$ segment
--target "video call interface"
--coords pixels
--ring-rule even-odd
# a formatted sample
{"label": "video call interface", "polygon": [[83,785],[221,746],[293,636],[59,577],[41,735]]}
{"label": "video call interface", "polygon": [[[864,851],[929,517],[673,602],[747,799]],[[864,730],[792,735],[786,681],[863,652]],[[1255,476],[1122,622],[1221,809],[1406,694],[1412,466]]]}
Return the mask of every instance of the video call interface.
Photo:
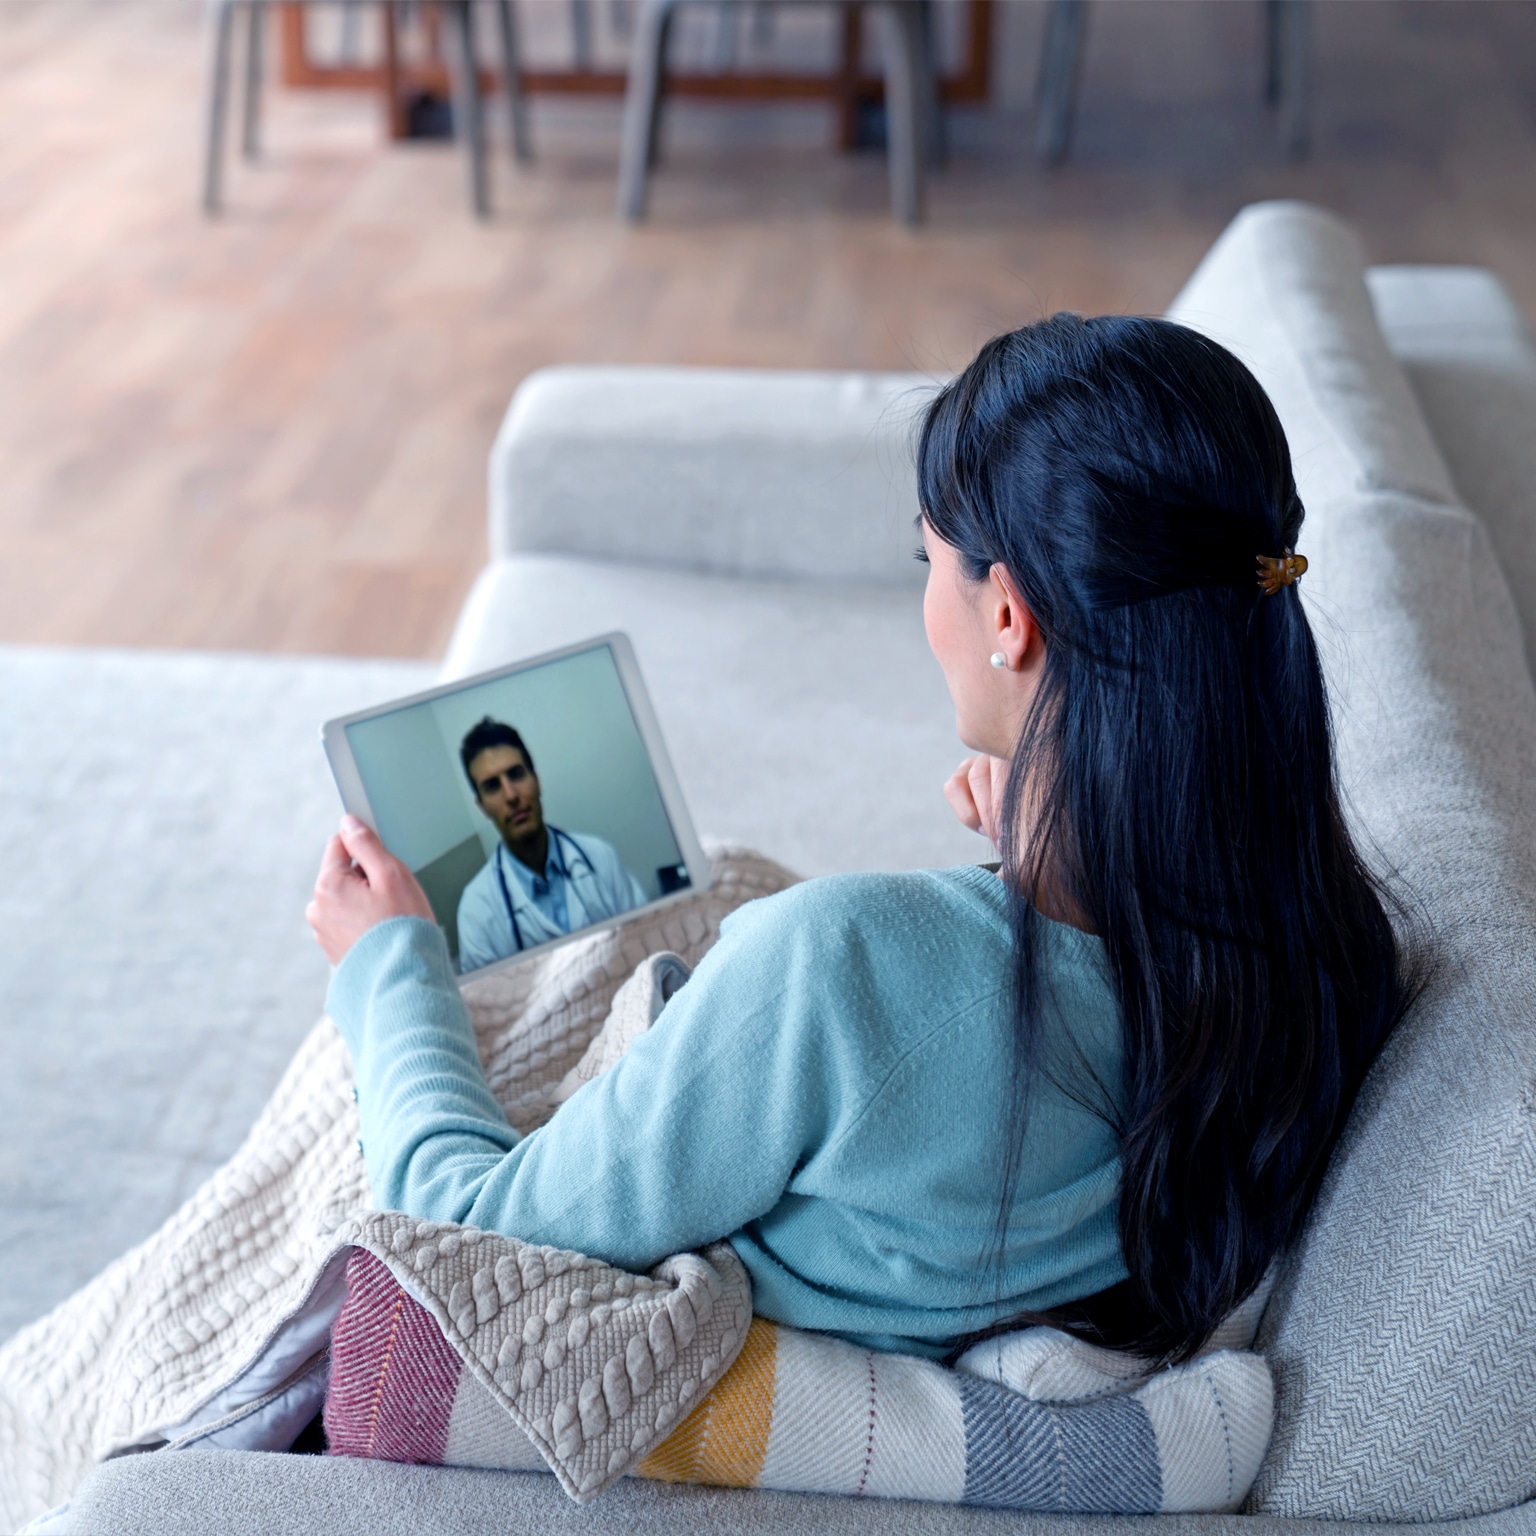
{"label": "video call interface", "polygon": [[631,911],[688,886],[688,872],[610,648],[602,646],[348,725],[345,732],[381,838],[389,849],[414,871],[432,906],[459,972],[465,974]]}

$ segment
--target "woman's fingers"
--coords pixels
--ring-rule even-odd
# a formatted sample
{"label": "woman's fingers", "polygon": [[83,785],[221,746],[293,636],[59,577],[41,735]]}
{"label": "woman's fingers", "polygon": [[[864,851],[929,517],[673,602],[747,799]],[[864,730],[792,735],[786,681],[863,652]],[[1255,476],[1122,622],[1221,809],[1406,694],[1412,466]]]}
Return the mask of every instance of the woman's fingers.
{"label": "woman's fingers", "polygon": [[384,847],[377,834],[359,818],[350,814],[343,817],[340,826],[339,838],[351,860],[356,863],[370,884],[385,874],[389,866],[396,862]]}
{"label": "woman's fingers", "polygon": [[945,797],[964,826],[985,836],[998,846],[998,815],[1006,785],[1008,763],[985,755],[976,755],[963,761],[944,786]]}
{"label": "woman's fingers", "polygon": [[963,761],[944,785],[944,796],[962,824],[972,831],[981,832],[983,828],[981,815],[973,791],[971,781],[971,768],[978,759],[973,758]]}
{"label": "woman's fingers", "polygon": [[333,882],[348,873],[352,867],[352,859],[339,835],[333,834],[327,841],[322,857],[316,883],[317,889],[324,884]]}
{"label": "woman's fingers", "polygon": [[375,832],[359,819],[350,815],[342,819],[340,838],[360,872],[359,884],[365,886],[370,896],[365,906],[376,922],[391,916],[419,916],[435,921],[429,903],[411,869],[387,850]]}
{"label": "woman's fingers", "polygon": [[987,756],[982,756],[972,760],[971,787],[981,816],[981,830],[995,846],[1000,846],[999,828],[1000,822],[999,814],[1004,794],[1009,765],[1003,760]]}
{"label": "woman's fingers", "polygon": [[304,915],[330,962],[338,963],[354,942],[372,927],[393,917],[410,916],[436,921],[431,906],[411,870],[387,851],[375,833],[357,818],[349,815],[342,820],[340,831],[327,841],[313,895]]}
{"label": "woman's fingers", "polygon": [[995,844],[994,792],[992,778],[992,758],[985,756],[979,756],[972,759],[969,768],[968,778],[972,796],[978,810],[981,832]]}

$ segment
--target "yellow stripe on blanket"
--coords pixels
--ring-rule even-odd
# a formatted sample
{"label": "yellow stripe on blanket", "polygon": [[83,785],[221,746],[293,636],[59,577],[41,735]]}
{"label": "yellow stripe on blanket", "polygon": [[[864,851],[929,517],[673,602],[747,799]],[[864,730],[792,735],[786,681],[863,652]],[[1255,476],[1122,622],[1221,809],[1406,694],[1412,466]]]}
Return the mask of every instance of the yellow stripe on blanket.
{"label": "yellow stripe on blanket", "polygon": [[634,1468],[638,1475],[649,1479],[744,1488],[755,1487],[760,1477],[772,1428],[777,1365],[777,1327],[764,1320],[754,1317],[737,1360],[707,1396],[673,1433]]}

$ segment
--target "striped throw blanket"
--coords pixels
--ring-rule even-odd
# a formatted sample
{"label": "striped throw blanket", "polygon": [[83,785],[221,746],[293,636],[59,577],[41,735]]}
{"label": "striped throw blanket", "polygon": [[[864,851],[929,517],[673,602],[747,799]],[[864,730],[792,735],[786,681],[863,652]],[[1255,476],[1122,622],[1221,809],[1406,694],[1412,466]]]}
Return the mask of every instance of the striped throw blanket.
{"label": "striped throw blanket", "polygon": [[[1251,1304],[1227,1323],[1215,1346],[1187,1366],[1149,1374],[1140,1362],[1085,1345],[1051,1329],[1030,1329],[976,1346],[953,1370],[923,1359],[871,1352],[838,1340],[753,1319],[731,1368],[665,1439],[627,1469],[632,1475],[669,1481],[976,1504],[1034,1511],[1119,1513],[1234,1510],[1248,1492],[1268,1443],[1272,1410],[1271,1379],[1262,1357],[1220,1344],[1249,1342],[1259,1308]],[[332,1453],[422,1463],[543,1471],[546,1460],[424,1307],[380,1259],[360,1248],[349,1263],[347,1299],[333,1332],[325,1424]],[[579,1445],[584,1430],[605,1431],[616,1412],[629,1412],[641,1383],[623,1366],[576,1400],[542,1435]]]}

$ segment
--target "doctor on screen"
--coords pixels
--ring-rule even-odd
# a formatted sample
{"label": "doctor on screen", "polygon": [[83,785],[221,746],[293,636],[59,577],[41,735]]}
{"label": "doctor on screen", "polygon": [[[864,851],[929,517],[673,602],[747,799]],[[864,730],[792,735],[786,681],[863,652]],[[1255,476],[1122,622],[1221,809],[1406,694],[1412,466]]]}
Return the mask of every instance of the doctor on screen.
{"label": "doctor on screen", "polygon": [[472,727],[461,742],[460,757],[480,809],[502,835],[493,856],[464,889],[457,910],[460,972],[470,971],[643,905],[648,897],[610,844],[595,836],[554,827],[544,820],[539,782],[529,751],[513,726],[485,717]]}

